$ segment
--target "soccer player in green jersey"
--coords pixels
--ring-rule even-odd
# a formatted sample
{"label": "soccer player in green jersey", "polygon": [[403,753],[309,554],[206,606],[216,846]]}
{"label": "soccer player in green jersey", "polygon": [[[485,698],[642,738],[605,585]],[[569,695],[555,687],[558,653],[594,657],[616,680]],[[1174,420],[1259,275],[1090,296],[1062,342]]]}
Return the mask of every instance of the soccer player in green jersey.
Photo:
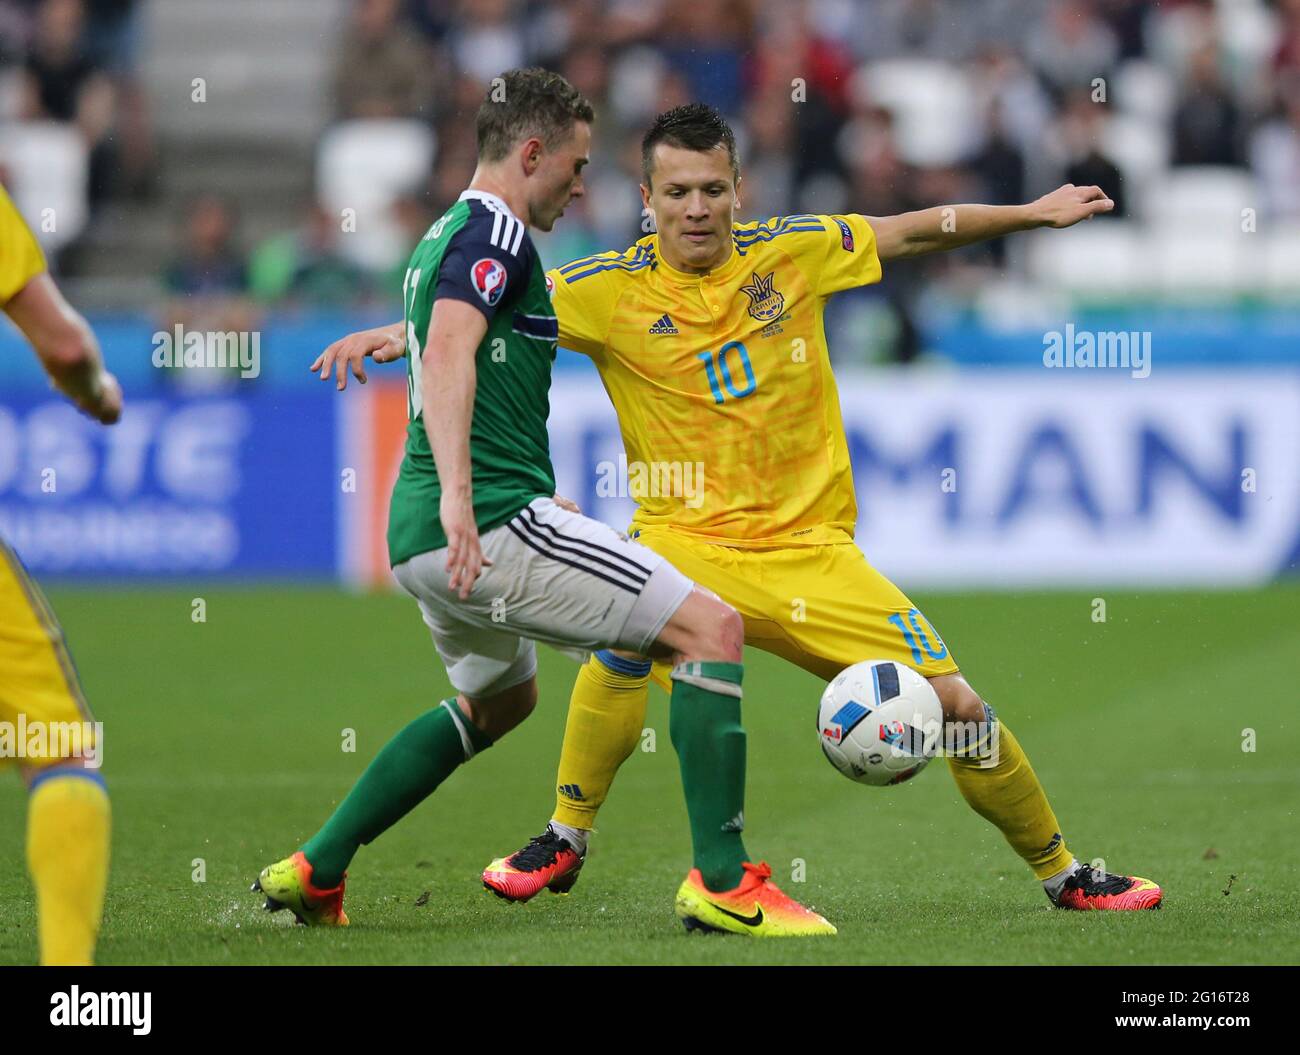
{"label": "soccer player in green jersey", "polygon": [[740,723],[743,623],[735,610],[682,575],[669,562],[609,527],[557,504],[546,429],[548,394],[559,329],[529,227],[550,230],[571,200],[582,194],[582,169],[588,160],[592,107],[563,77],[537,69],[509,71],[477,114],[479,163],[469,189],[428,231],[414,251],[403,285],[409,417],[405,454],[391,500],[388,545],[395,578],[417,601],[457,694],[411,722],[383,748],[324,826],[291,856],[264,869],[255,885],[272,911],[288,908],[301,922],[345,926],[344,877],[354,855],[436,789],[451,772],[525,720],[537,701],[535,641],[587,651],[613,647],[672,660],[670,732],[680,765],[696,860],[677,897],[691,901],[694,925],[760,936],[833,934],[833,926],[777,889],[766,866],[749,862],[742,842],[745,735]]}

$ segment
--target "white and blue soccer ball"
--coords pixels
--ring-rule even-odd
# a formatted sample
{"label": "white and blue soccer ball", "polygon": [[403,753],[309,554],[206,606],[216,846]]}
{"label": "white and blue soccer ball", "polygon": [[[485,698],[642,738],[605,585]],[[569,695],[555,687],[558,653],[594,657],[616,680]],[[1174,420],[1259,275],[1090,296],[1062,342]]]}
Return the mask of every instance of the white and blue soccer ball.
{"label": "white and blue soccer ball", "polygon": [[894,785],[917,775],[939,751],[943,734],[942,711],[938,697],[927,680],[909,667],[887,660],[868,660],[849,666],[829,683],[821,699],[818,717],[818,731],[822,750],[837,770],[854,781],[875,786]]}

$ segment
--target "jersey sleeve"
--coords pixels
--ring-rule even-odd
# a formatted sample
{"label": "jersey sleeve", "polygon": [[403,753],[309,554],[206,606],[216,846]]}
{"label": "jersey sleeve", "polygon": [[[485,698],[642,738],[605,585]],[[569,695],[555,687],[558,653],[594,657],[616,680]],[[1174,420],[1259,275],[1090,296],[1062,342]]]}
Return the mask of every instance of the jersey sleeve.
{"label": "jersey sleeve", "polygon": [[593,268],[579,266],[583,260],[548,271],[546,277],[559,329],[558,346],[598,360],[603,354],[611,320],[614,299],[607,276],[603,273],[590,273]]}
{"label": "jersey sleeve", "polygon": [[0,186],[0,305],[7,303],[33,278],[46,270],[46,262],[39,245],[4,189]]}
{"label": "jersey sleeve", "polygon": [[820,216],[826,227],[820,262],[818,294],[824,296],[852,288],[876,283],[882,278],[882,268],[878,257],[874,233],[864,216],[855,214]]}
{"label": "jersey sleeve", "polygon": [[533,246],[520,221],[496,212],[473,216],[452,238],[442,258],[432,300],[449,299],[463,301],[477,308],[490,323],[500,308],[520,294],[526,286],[532,263]]}

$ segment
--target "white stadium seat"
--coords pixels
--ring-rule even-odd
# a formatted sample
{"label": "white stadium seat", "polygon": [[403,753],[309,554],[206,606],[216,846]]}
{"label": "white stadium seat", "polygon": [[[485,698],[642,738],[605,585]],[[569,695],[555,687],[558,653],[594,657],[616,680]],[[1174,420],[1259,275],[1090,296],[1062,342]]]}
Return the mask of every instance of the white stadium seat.
{"label": "white stadium seat", "polygon": [[1274,230],[1262,231],[1253,237],[1260,238],[1259,259],[1259,276],[1263,292],[1300,294],[1300,226],[1290,225]]}
{"label": "white stadium seat", "polygon": [[337,215],[344,209],[355,209],[356,231],[341,239],[341,251],[357,265],[370,269],[385,269],[410,251],[409,237],[393,217],[391,207],[401,195],[422,189],[429,176],[437,147],[433,131],[421,121],[402,119],[375,119],[343,122],[328,129],[321,139],[317,156],[317,193],[322,204]]}
{"label": "white stadium seat", "polygon": [[1258,229],[1254,233],[1242,229],[1249,210],[1258,210],[1260,204],[1256,182],[1246,170],[1223,166],[1200,166],[1171,169],[1151,184],[1145,210],[1150,226],[1149,236],[1158,291],[1174,299],[1186,299],[1208,294],[1227,296],[1258,292],[1264,277],[1265,239]]}
{"label": "white stadium seat", "polygon": [[1099,220],[1078,225],[1066,232],[1044,230],[1032,233],[1027,242],[1030,275],[1051,289],[1081,297],[1126,296],[1142,290],[1152,279],[1143,248],[1144,234],[1127,221]]}
{"label": "white stadium seat", "polygon": [[1151,193],[1152,184],[1164,174],[1169,162],[1171,146],[1167,127],[1146,115],[1117,113],[1103,125],[1101,149],[1119,168],[1124,178],[1130,210],[1141,213]]}
{"label": "white stadium seat", "polygon": [[1149,236],[1160,286],[1158,291],[1173,301],[1199,299],[1207,294],[1225,297],[1251,293],[1259,288],[1261,244],[1258,236],[1223,227],[1202,225],[1185,227],[1159,226]]}
{"label": "white stadium seat", "polygon": [[961,160],[975,147],[980,115],[974,112],[976,96],[969,76],[954,64],[925,60],[898,59],[868,64],[860,68],[854,76],[853,93],[858,99],[880,105],[894,114],[896,138],[900,155],[909,163],[927,166],[942,166]]}
{"label": "white stadium seat", "polygon": [[1121,113],[1132,115],[1163,126],[1170,119],[1176,100],[1176,85],[1170,73],[1155,62],[1132,58],[1118,67],[1108,91],[1107,102]]}
{"label": "white stadium seat", "polygon": [[11,196],[47,252],[57,251],[71,242],[83,230],[88,218],[87,182],[88,172],[88,151],[82,136],[70,125],[44,121],[9,124],[0,129],[0,163],[9,171]]}
{"label": "white stadium seat", "polygon": [[1171,169],[1150,186],[1145,208],[1146,217],[1157,226],[1201,231],[1212,230],[1238,233],[1242,231],[1243,210],[1260,208],[1260,197],[1254,180],[1247,170],[1226,166],[1194,166]]}

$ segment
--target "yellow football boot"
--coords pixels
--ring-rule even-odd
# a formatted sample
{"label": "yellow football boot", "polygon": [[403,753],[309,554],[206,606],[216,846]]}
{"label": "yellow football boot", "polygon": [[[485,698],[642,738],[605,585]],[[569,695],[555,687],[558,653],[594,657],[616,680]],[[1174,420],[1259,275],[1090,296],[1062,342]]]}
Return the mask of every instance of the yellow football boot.
{"label": "yellow football boot", "polygon": [[675,911],[688,930],[744,934],[756,937],[799,937],[837,934],[836,928],[821,916],[788,897],[770,879],[772,869],[765,863],[743,862],[744,876],[737,888],[717,893],[706,888],[698,868],[690,872],[677,892]]}
{"label": "yellow football boot", "polygon": [[311,882],[312,867],[300,850],[288,858],[265,867],[251,889],[266,894],[265,910],[273,912],[289,909],[301,925],[348,926],[349,920],[343,909],[344,879],[334,889],[319,890]]}

